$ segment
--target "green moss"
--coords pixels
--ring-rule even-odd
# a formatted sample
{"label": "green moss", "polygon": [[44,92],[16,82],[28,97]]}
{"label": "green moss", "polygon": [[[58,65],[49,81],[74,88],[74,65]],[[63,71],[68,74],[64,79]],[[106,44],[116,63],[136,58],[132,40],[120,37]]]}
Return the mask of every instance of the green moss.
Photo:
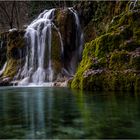
{"label": "green moss", "polygon": [[9,32],[8,37],[7,50],[7,54],[8,58],[11,58],[11,56],[14,60],[15,59],[19,58],[18,59],[20,58],[18,51],[24,49],[25,48],[25,44],[24,33],[26,32],[22,31],[12,31],[14,32]]}
{"label": "green moss", "polygon": [[[76,74],[72,83],[72,88],[83,88],[84,83],[89,83],[83,81],[88,81],[86,77],[84,80],[83,75],[83,74],[86,70],[91,69],[96,70],[94,69],[104,68],[108,66],[107,54],[111,51],[113,51],[116,47],[117,49],[118,44],[116,43],[115,43],[118,39],[119,36],[113,33],[108,33],[104,35],[103,35],[98,38],[97,38],[89,43],[86,44],[84,48],[85,48],[83,54],[83,58],[81,63]],[[90,83],[92,83],[91,80],[90,78]]]}
{"label": "green moss", "polygon": [[133,34],[135,31],[136,33],[140,26],[139,15],[140,17],[140,12],[139,12],[125,11],[127,12],[123,12],[112,21],[115,21],[110,24],[108,32],[115,31],[117,31],[119,29],[123,30],[123,33],[126,33],[122,36],[124,37],[131,38],[129,37],[133,36]]}
{"label": "green moss", "polygon": [[84,77],[82,83],[81,89],[92,90],[103,90],[104,80],[103,82],[104,76],[103,72],[101,73],[96,72],[98,73],[95,72],[95,74],[93,71],[94,74],[90,76]]}
{"label": "green moss", "polygon": [[133,55],[131,58],[130,63],[131,67],[137,70],[140,70],[140,55]]}
{"label": "green moss", "polygon": [[83,53],[83,57],[77,72],[72,81],[71,86],[73,88],[77,88],[91,90],[121,90],[130,91],[139,90],[140,82],[139,78],[140,62],[139,52],[140,42],[140,34],[139,30],[140,26],[140,22],[138,16],[140,16],[140,12],[125,11],[115,18],[115,20],[109,27],[109,28],[108,32],[96,38],[90,42],[85,44],[84,50]]}
{"label": "green moss", "polygon": [[85,50],[83,54],[83,56],[87,55],[87,56],[91,55],[95,57],[101,58],[106,56],[106,54],[110,52],[111,51],[112,51],[117,48],[119,48],[120,37],[121,36],[114,32],[110,33],[108,33],[104,35],[102,35],[89,43],[86,44],[84,48],[85,48]]}
{"label": "green moss", "polygon": [[[99,18],[89,23],[90,27],[93,27],[96,34],[93,35],[93,40],[90,42],[85,44],[82,61],[74,78],[71,84],[71,88],[77,88],[91,90],[123,90],[130,91],[139,90],[140,82],[139,77],[140,63],[139,52],[140,42],[140,30],[139,32],[140,26],[140,14],[139,10],[130,10],[129,8],[130,2],[116,2],[115,6],[114,15],[115,15],[112,21],[110,19],[110,24],[106,23],[105,28],[102,28],[104,31],[102,35],[97,32],[100,31],[94,22],[94,21],[101,26],[102,22],[102,14],[99,23]],[[87,31],[88,27],[86,29],[87,33],[91,31]]]}
{"label": "green moss", "polygon": [[[54,28],[52,31],[52,43],[51,41],[52,45],[52,48],[51,46],[52,51],[51,52],[52,66],[54,70],[54,75],[55,75],[61,72],[62,63],[61,62],[61,54],[62,54],[61,50],[61,46],[60,39],[58,33]],[[48,55],[47,56],[48,58]]]}
{"label": "green moss", "polygon": [[11,59],[9,59],[7,63],[6,69],[5,70],[3,74],[3,77],[8,77],[13,78],[16,74],[18,70],[18,65],[19,67],[20,61],[19,60]]}
{"label": "green moss", "polygon": [[86,72],[86,70],[91,68],[92,66],[92,62],[90,58],[87,63],[87,61],[83,61],[80,65],[76,74],[73,80],[71,85],[73,89],[74,88],[81,88],[83,84],[83,74],[85,70]]}
{"label": "green moss", "polygon": [[136,78],[135,85],[135,91],[140,91],[140,76],[139,74]]}
{"label": "green moss", "polygon": [[129,53],[127,51],[121,50],[123,51],[115,51],[112,53],[111,54],[109,65],[109,68],[114,70],[118,70],[127,69],[129,67],[130,57]]}
{"label": "green moss", "polygon": [[140,25],[139,27],[133,30],[133,37],[135,42],[135,46],[140,47]]}
{"label": "green moss", "polygon": [[107,82],[110,84],[110,88],[113,90],[117,90],[128,91],[134,91],[134,85],[136,76],[133,72],[121,71],[120,72],[118,71],[114,72],[113,73],[111,76],[110,82]]}
{"label": "green moss", "polygon": [[[92,73],[88,75],[82,77],[79,81],[76,79],[77,81],[72,81],[71,87],[73,88],[77,88],[87,90],[114,90],[119,91],[117,90],[126,91],[132,91],[137,90],[139,89],[138,84],[139,86],[139,80],[137,78],[137,74],[131,71],[102,71],[98,70],[96,71],[92,71]],[[80,82],[80,84],[77,84],[77,82]]]}
{"label": "green moss", "polygon": [[118,47],[118,44],[114,43],[117,41],[119,44],[119,36],[116,34],[112,33],[108,33],[104,35],[103,35],[96,39],[96,45],[95,56],[98,57],[104,57],[105,55],[111,51],[112,51]]}
{"label": "green moss", "polygon": [[11,81],[16,74],[19,68],[19,67],[23,61],[25,56],[24,55],[20,55],[20,51],[23,51],[25,48],[25,42],[24,37],[25,31],[13,31],[8,33],[7,34],[7,42],[5,48],[6,46],[7,51],[6,53],[7,57],[6,60],[7,58],[6,62],[7,60],[7,65],[5,70],[2,76],[2,78],[7,77],[11,79]]}
{"label": "green moss", "polygon": [[61,45],[59,36],[56,30],[53,30],[52,33],[52,44],[51,42],[52,46],[52,59],[60,61],[61,59],[60,55],[61,53]]}

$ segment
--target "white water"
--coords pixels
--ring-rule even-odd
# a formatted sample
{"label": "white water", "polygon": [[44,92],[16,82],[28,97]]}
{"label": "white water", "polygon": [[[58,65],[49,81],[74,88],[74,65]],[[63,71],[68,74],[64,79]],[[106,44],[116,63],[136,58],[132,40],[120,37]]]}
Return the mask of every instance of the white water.
{"label": "white water", "polygon": [[[51,35],[52,21],[55,9],[52,9],[48,11],[46,10],[38,16],[39,17],[35,20],[27,27],[25,37],[27,41],[27,54],[25,62],[25,65],[24,65],[22,70],[20,70],[21,72],[21,76],[20,76],[22,80],[18,83],[19,86],[23,85],[24,86],[30,84],[28,83],[33,83],[37,85],[42,85],[45,81],[52,82],[53,80],[53,72],[51,58]],[[47,51],[48,57],[48,65],[49,66],[45,67],[44,62],[45,58],[44,58],[46,50],[46,47],[48,47]]]}
{"label": "white water", "polygon": [[[64,55],[63,40],[63,39],[59,30],[55,25],[53,22],[54,15],[55,9],[50,9],[52,10],[46,10],[43,12],[27,27],[26,31],[25,36],[27,43],[26,51],[27,55],[26,57],[24,66],[21,68],[16,76],[15,80],[15,82],[17,78],[19,82],[18,83],[19,86],[53,86],[54,73],[52,65],[52,61],[51,57],[52,51],[51,47],[52,37],[52,28],[55,28],[58,34],[60,40],[61,48],[61,55]],[[83,33],[82,33],[80,24],[78,16],[75,10],[71,8],[68,9],[73,13],[75,19],[76,29],[76,37],[75,41],[77,49],[72,59],[71,58],[70,66],[69,66],[71,70],[70,75],[74,75],[78,63],[78,59],[81,54],[83,46]],[[48,57],[46,59],[45,55],[46,56]],[[62,67],[62,69],[66,69],[64,68]]]}
{"label": "white water", "polygon": [[129,10],[133,11],[135,8],[137,4],[138,0],[133,0],[130,2],[129,9]]}
{"label": "white water", "polygon": [[2,75],[6,68],[7,64],[7,61],[3,66],[3,67],[0,71],[0,77]]}

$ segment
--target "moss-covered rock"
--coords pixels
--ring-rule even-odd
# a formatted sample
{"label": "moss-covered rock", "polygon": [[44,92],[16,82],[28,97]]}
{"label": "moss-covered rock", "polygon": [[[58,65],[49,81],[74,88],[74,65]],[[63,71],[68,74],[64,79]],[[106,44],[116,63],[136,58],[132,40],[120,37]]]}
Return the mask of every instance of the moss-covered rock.
{"label": "moss-covered rock", "polygon": [[83,73],[82,77],[78,78],[74,78],[70,86],[73,88],[78,88],[84,90],[113,90],[117,91],[119,90],[126,91],[130,91],[139,90],[139,76],[137,72],[132,70],[115,71],[103,70],[99,69],[97,70],[93,70],[89,69]]}
{"label": "moss-covered rock", "polygon": [[132,54],[130,62],[131,67],[136,70],[140,70],[140,52],[136,52]]}
{"label": "moss-covered rock", "polygon": [[[63,43],[63,51],[64,49],[63,56],[63,63],[64,63],[63,67],[70,73],[71,73],[71,69],[70,67],[73,57],[75,54],[76,49],[77,49],[76,39],[76,35],[77,29],[76,31],[77,26],[76,28],[76,23],[74,15],[69,9],[65,8],[66,9],[58,9],[55,11],[55,15],[54,22],[57,27],[59,30],[61,34]],[[77,61],[76,58],[75,61]]]}
{"label": "moss-covered rock", "polygon": [[15,31],[8,32],[7,35],[7,42],[6,46],[5,46],[7,50],[6,54],[6,58],[7,64],[5,69],[2,75],[1,76],[0,81],[4,81],[2,80],[7,79],[9,80],[5,82],[9,85],[10,81],[13,80],[14,77],[23,63],[26,53],[25,42],[24,37],[25,31],[21,31],[13,30]]}
{"label": "moss-covered rock", "polygon": [[130,58],[130,54],[126,51],[122,50],[123,51],[115,51],[112,53],[111,54],[109,64],[109,69],[116,70],[122,70],[130,68],[129,67]]}
{"label": "moss-covered rock", "polygon": [[24,37],[25,31],[11,31],[13,32],[9,32],[8,36],[7,45],[7,56],[8,58],[19,59],[25,55],[21,52],[26,52],[24,51],[25,49],[25,41]]}
{"label": "moss-covered rock", "polygon": [[115,17],[119,17],[117,16],[123,12],[121,11],[126,11],[127,8],[129,4],[128,1],[94,1],[90,2],[84,1],[86,2],[81,3],[81,5],[76,7],[79,13],[81,20],[82,26],[84,27],[85,37],[85,42],[90,41],[103,34],[107,32],[110,24],[113,21],[117,21]]}
{"label": "moss-covered rock", "polygon": [[61,46],[62,48],[60,38],[58,31],[55,29],[53,29],[52,32],[52,52],[51,50],[52,54],[51,52],[52,65],[55,79],[58,77],[56,77],[60,72],[61,74],[62,62],[62,50]]}
{"label": "moss-covered rock", "polygon": [[139,45],[140,39],[139,33],[140,21],[140,11],[138,10],[134,11],[129,9],[127,4],[126,6],[126,10],[121,13],[119,11],[119,15],[115,17],[114,21],[108,26],[108,31],[103,34],[88,43],[86,43],[84,49],[83,53],[83,57],[76,74],[75,75],[72,81],[69,85],[72,88],[76,88],[90,90],[120,90],[133,91],[140,90],[139,86],[140,84],[140,49],[140,43]]}
{"label": "moss-covered rock", "polygon": [[20,61],[21,60],[12,59],[12,58],[8,60],[6,68],[3,74],[3,77],[10,77],[12,79],[15,75],[17,72],[19,68],[18,65],[19,67]]}

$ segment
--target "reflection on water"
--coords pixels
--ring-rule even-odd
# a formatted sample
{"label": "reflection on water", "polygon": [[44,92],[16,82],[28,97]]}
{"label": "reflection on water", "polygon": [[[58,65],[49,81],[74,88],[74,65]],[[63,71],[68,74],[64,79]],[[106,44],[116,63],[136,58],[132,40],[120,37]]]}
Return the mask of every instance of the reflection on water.
{"label": "reflection on water", "polygon": [[140,138],[139,129],[140,131],[140,96],[136,94],[128,93],[119,93],[91,92],[73,91],[66,88],[45,88],[41,87],[33,88],[19,88],[5,87],[0,89],[0,138],[23,138],[27,139],[60,138]]}

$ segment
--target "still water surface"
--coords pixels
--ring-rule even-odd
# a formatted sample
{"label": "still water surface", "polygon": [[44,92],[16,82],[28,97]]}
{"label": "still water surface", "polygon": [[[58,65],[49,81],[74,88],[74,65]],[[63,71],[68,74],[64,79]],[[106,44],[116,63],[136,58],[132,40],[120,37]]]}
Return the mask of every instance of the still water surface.
{"label": "still water surface", "polygon": [[60,138],[70,138],[107,138],[140,138],[140,96],[136,94],[128,93],[121,93],[91,92],[86,92],[71,90],[64,88],[29,87],[25,88],[1,87],[0,90],[0,138],[10,138],[8,139],[17,138],[29,139]]}

